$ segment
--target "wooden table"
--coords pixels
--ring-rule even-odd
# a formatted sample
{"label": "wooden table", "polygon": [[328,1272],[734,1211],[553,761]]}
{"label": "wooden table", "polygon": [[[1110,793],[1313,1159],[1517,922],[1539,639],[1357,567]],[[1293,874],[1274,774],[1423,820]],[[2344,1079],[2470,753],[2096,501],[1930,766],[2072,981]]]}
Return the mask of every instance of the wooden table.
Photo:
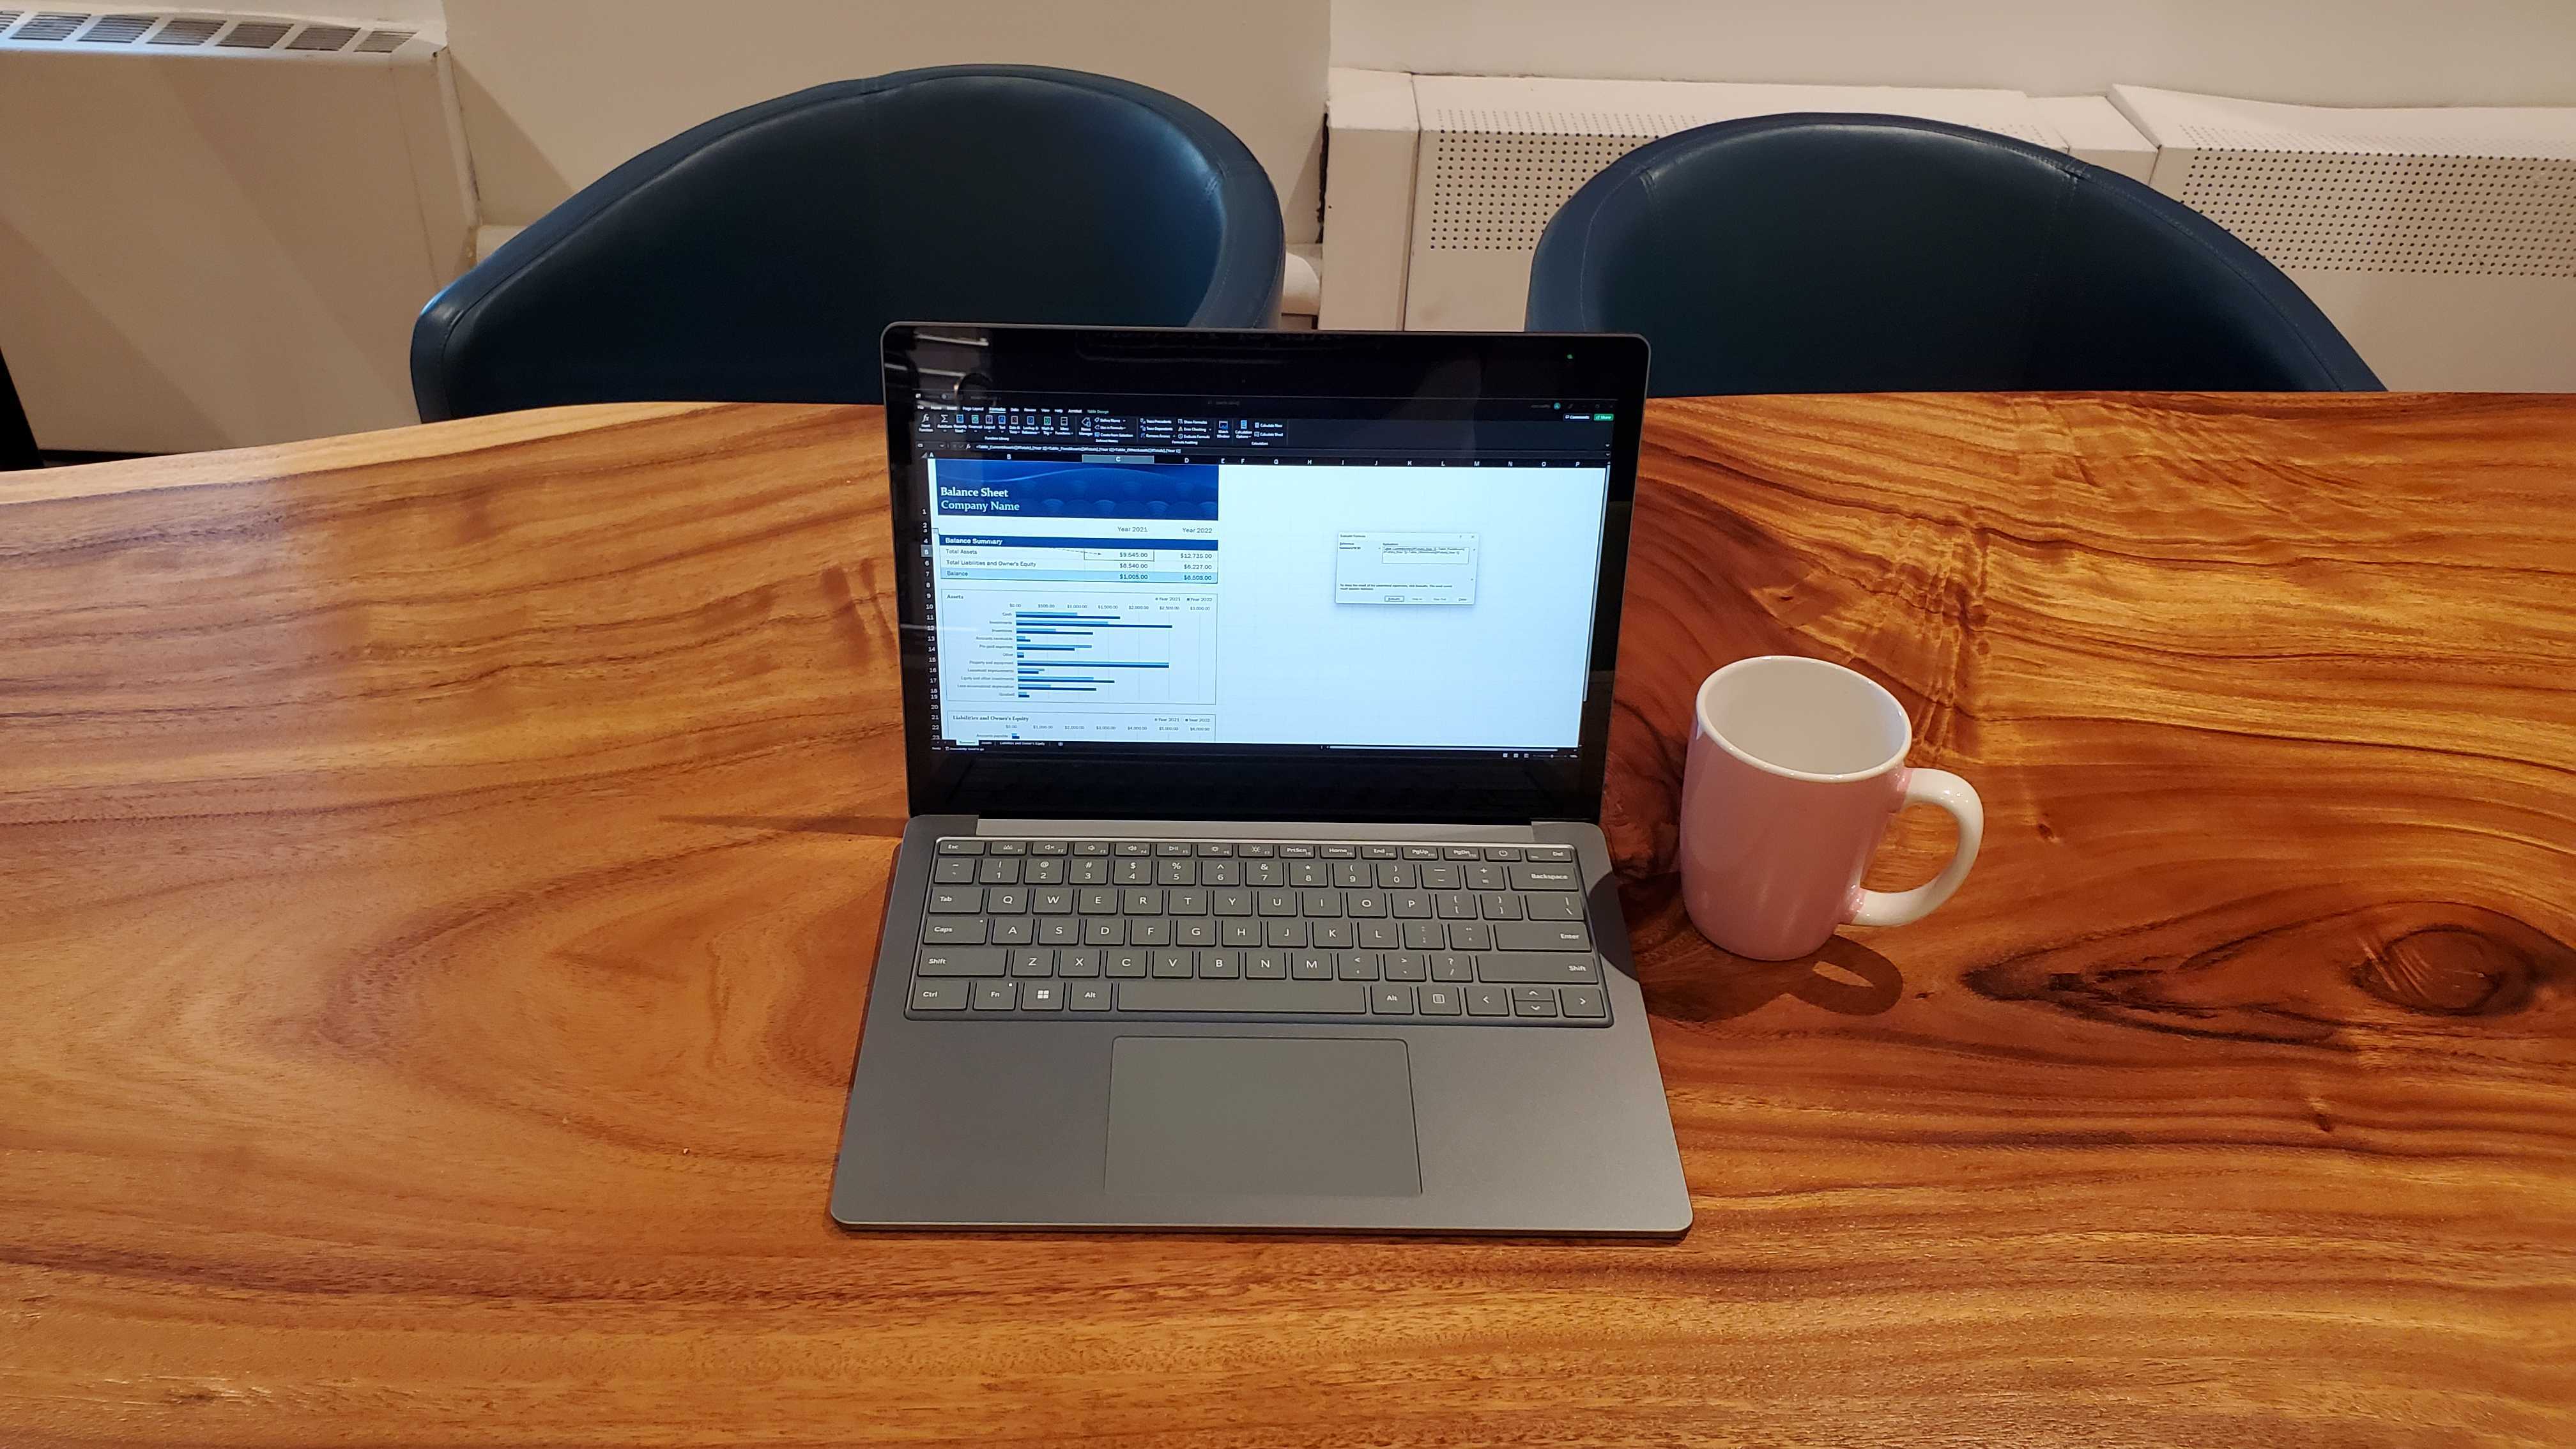
{"label": "wooden table", "polygon": [[[541,414],[238,453],[0,477],[0,1444],[37,1444],[1619,1444],[2576,1445],[2576,399],[2004,397],[1732,400],[1658,405],[1650,423],[1626,622],[1609,816],[1699,1223],[1680,1244],[1065,1236],[844,1236],[825,1219],[826,1187],[903,793],[879,421],[871,409],[630,407]],[[1967,773],[1989,801],[1985,858],[1943,913],[1782,967],[1730,960],[1689,933],[1667,871],[1689,689],[1718,662],[1775,649],[1856,661],[1919,712],[1918,760]],[[1911,817],[1879,883],[1918,873],[1944,842]]]}

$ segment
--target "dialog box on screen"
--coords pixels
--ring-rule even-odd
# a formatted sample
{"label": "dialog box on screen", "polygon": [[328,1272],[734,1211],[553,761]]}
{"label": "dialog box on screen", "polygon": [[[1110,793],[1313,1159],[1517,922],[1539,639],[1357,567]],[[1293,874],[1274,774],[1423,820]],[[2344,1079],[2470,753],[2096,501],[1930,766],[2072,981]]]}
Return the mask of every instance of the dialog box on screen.
{"label": "dialog box on screen", "polygon": [[1337,604],[1416,605],[1470,605],[1475,604],[1479,556],[1479,536],[1471,533],[1415,533],[1353,532],[1338,534],[1335,576]]}

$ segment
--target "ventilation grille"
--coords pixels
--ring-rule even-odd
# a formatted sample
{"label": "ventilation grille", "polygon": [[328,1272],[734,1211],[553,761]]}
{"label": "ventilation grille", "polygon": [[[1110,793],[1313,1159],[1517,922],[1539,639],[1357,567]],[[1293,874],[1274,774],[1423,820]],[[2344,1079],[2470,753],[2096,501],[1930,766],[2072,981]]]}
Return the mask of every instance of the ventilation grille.
{"label": "ventilation grille", "polygon": [[[1751,118],[1741,109],[1638,111],[1590,109],[1487,107],[1427,105],[1420,111],[1423,130],[1435,132],[1480,132],[1503,136],[1626,137],[1653,139],[1712,123]],[[2005,116],[1980,113],[1971,118],[1964,115],[1926,117],[1997,133],[2056,150],[2060,141],[2036,125]]]}
{"label": "ventilation grille", "polygon": [[1501,135],[1593,136],[1610,135],[1650,139],[1705,123],[1705,119],[1682,113],[1659,112],[1430,106],[1423,111],[1421,122],[1423,129],[1440,132],[1486,132]]}
{"label": "ventilation grille", "polygon": [[93,17],[86,13],[44,12],[25,20],[9,38],[24,42],[46,42],[67,40]]}
{"label": "ventilation grille", "polygon": [[272,49],[292,28],[291,23],[270,21],[243,21],[236,24],[217,44],[222,47],[240,49]]}
{"label": "ventilation grille", "polygon": [[1433,250],[1527,250],[1534,247],[1549,221],[1575,191],[1610,164],[1654,137],[1646,135],[1483,134],[1441,134],[1434,139],[1428,246]]}
{"label": "ventilation grille", "polygon": [[2266,126],[2229,127],[2187,122],[2177,128],[2183,145],[2199,149],[2244,151],[2376,155],[2408,158],[2521,160],[2526,159],[2576,160],[2576,145],[2537,138],[2502,139],[2328,131]]}
{"label": "ventilation grille", "polygon": [[318,52],[337,52],[359,33],[355,27],[322,25],[309,25],[299,32],[286,48],[293,51]]}
{"label": "ventilation grille", "polygon": [[67,42],[110,45],[205,46],[239,50],[279,50],[311,54],[348,53],[392,54],[420,34],[416,29],[362,31],[361,26],[301,22],[277,17],[166,16],[156,13],[32,12],[16,8],[0,8],[0,37],[12,42]]}
{"label": "ventilation grille", "polygon": [[[1658,111],[1592,111],[1434,106],[1423,110],[1423,127],[1431,132],[1432,190],[1426,247],[1435,251],[1528,251],[1565,201],[1602,169],[1648,141],[1740,115]],[[2030,125],[1979,123],[1980,127],[2054,150],[2058,142]]]}
{"label": "ventilation grille", "polygon": [[152,45],[183,46],[202,45],[211,39],[225,24],[223,20],[199,18],[174,18],[169,21],[145,43]]}
{"label": "ventilation grille", "polygon": [[92,44],[122,44],[135,42],[157,22],[158,16],[147,14],[102,15],[77,37],[81,42]]}
{"label": "ventilation grille", "polygon": [[2563,278],[2576,277],[2576,159],[2444,155],[2334,154],[2267,149],[2201,151],[2187,165],[2180,197],[2284,269]]}

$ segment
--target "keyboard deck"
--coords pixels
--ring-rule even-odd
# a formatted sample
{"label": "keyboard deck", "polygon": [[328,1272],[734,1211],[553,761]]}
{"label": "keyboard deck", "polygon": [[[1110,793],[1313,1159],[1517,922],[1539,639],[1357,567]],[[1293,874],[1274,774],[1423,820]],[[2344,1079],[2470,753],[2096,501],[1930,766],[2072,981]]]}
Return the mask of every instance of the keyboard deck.
{"label": "keyboard deck", "polygon": [[1408,843],[940,838],[912,977],[907,1015],[920,1017],[1055,1019],[1209,1017],[1396,1020],[1424,1024],[1590,1027],[1609,1023],[1608,999],[1572,848]]}

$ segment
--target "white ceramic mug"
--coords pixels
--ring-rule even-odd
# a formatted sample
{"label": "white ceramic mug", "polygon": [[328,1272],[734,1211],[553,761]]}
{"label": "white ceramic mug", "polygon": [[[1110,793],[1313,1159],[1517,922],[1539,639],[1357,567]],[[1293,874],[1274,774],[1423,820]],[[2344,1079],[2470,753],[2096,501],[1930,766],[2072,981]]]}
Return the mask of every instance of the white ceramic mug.
{"label": "white ceramic mug", "polygon": [[[1739,955],[1775,961],[1801,957],[1822,947],[1840,925],[1889,926],[1917,921],[1945,902],[1966,878],[1982,840],[1982,802],[1967,781],[1946,771],[1904,767],[1912,726],[1899,700],[1866,676],[1823,660],[1765,655],[1733,662],[1709,676],[1698,691],[1679,824],[1680,865],[1685,906],[1694,925],[1715,944]],[[1955,855],[1933,881],[1913,890],[1890,893],[1861,888],[1863,871],[1898,809],[1917,803],[1936,805],[1954,817],[1959,837]]]}

